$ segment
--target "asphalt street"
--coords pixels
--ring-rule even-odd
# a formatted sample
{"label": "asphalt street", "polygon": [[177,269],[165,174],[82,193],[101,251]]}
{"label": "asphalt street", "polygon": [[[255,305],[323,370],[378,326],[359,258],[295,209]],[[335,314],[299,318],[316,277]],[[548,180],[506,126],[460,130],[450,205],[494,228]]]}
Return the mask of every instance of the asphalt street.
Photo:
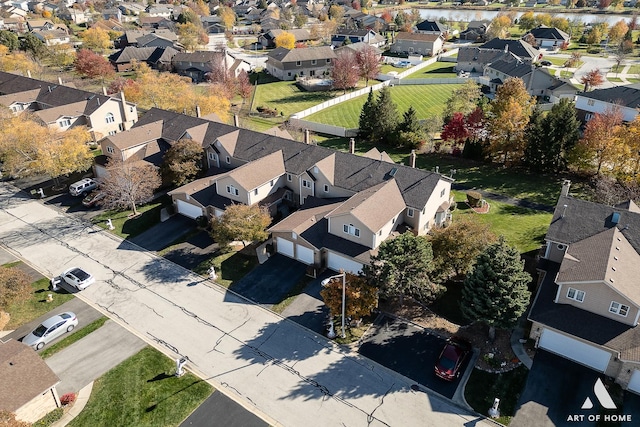
{"label": "asphalt street", "polygon": [[51,276],[62,269],[77,265],[93,272],[97,282],[76,296],[108,312],[111,318],[171,357],[183,356],[188,358],[187,368],[233,398],[242,400],[271,425],[308,426],[347,425],[351,426],[418,425],[423,426],[492,425],[435,394],[415,392],[411,389],[413,381],[395,373],[362,356],[335,345],[330,341],[222,288],[203,282],[202,278],[183,268],[99,229],[30,198],[7,183],[0,184],[0,242],[46,275]]}
{"label": "asphalt street", "polygon": [[243,408],[221,392],[215,391],[179,426],[183,427],[269,427],[268,423]]}

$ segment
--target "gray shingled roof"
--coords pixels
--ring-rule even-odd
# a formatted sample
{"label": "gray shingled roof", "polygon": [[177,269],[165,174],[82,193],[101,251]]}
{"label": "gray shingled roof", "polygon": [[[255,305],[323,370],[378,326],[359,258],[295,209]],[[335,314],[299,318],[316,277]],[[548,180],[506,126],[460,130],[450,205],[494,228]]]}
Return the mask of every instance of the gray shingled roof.
{"label": "gray shingled roof", "polygon": [[588,92],[582,92],[578,94],[580,96],[610,103],[617,103],[620,105],[631,108],[640,108],[640,89],[626,86],[616,86],[610,88],[593,90]]}
{"label": "gray shingled roof", "polygon": [[538,50],[528,43],[522,40],[505,39],[495,38],[479,46],[483,49],[506,50],[515,54],[519,57],[525,59],[537,59],[540,54]]}
{"label": "gray shingled roof", "polygon": [[532,72],[533,66],[529,63],[525,63],[517,59],[512,60],[499,59],[495,61],[490,63],[487,67],[498,71],[507,75],[511,77],[515,77],[522,78]]}
{"label": "gray shingled roof", "polygon": [[570,39],[570,36],[565,32],[554,27],[541,26],[530,30],[530,33],[537,39],[547,39],[560,40],[565,41]]}
{"label": "gray shingled roof", "polygon": [[422,31],[430,31],[437,32],[435,31],[441,32],[443,33],[448,31],[448,29],[444,25],[439,22],[430,20],[424,20],[416,25],[417,30]]}
{"label": "gray shingled roof", "polygon": [[280,47],[275,49],[268,55],[270,59],[276,60],[280,62],[288,62],[305,61],[331,58],[332,59],[336,57],[335,53],[330,46],[321,46],[319,47],[312,47],[296,49],[288,49]]}

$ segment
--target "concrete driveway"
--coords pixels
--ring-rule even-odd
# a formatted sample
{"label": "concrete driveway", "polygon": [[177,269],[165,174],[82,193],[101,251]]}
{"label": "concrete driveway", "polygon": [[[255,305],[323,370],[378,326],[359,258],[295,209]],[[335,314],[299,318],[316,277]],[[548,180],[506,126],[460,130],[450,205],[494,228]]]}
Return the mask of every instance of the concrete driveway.
{"label": "concrete driveway", "polygon": [[303,277],[306,271],[306,265],[280,254],[272,255],[265,263],[256,267],[244,277],[230,287],[231,290],[259,304],[270,305],[276,304],[283,300],[287,294]]}
{"label": "concrete driveway", "polygon": [[[638,413],[639,409],[637,405],[640,400],[637,396],[628,396],[623,407],[615,410],[606,410],[601,407],[594,393],[594,384],[598,378],[604,380],[604,375],[578,364],[540,349],[536,353],[533,365],[529,373],[524,390],[520,398],[517,411],[509,426],[513,427],[594,426],[599,423],[587,421],[589,415],[612,414]],[[594,405],[592,409],[580,409],[588,396]],[[584,421],[580,422],[567,419],[571,415],[584,415]]]}

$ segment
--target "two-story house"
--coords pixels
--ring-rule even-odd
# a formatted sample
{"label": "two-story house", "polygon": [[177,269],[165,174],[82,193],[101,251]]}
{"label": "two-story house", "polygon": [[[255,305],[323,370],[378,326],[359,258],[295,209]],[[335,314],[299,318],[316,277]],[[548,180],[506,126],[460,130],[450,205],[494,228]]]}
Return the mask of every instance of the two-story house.
{"label": "two-story house", "polygon": [[570,36],[565,32],[555,27],[539,26],[531,30],[523,36],[523,40],[531,36],[535,41],[535,45],[538,49],[557,50],[564,44],[570,42]]}
{"label": "two-story house", "polygon": [[584,123],[590,120],[597,113],[602,113],[611,108],[619,108],[623,115],[623,121],[628,122],[632,122],[637,117],[640,106],[640,89],[633,86],[614,86],[614,87],[602,89],[597,89],[587,92],[581,92],[576,95],[576,108],[578,118]]}
{"label": "two-story house", "polygon": [[636,279],[640,274],[640,208],[631,201],[614,206],[609,206],[578,199],[569,196],[570,182],[565,180],[546,238],[539,269],[541,273],[540,285],[529,315],[532,324],[529,337],[536,341],[537,346],[611,377],[624,388],[640,393],[640,330],[638,323],[640,316],[640,291]]}
{"label": "two-story house", "polygon": [[395,41],[391,46],[390,51],[396,53],[400,53],[412,55],[417,54],[427,56],[434,56],[439,54],[442,50],[444,41],[443,36],[433,34],[415,33],[399,32],[395,37]]}
{"label": "two-story house", "polygon": [[335,47],[340,47],[344,45],[359,43],[364,43],[379,48],[384,46],[387,41],[385,37],[370,29],[357,29],[353,30],[343,29],[339,29],[332,35],[331,44]]}
{"label": "two-story house", "polygon": [[294,80],[298,77],[312,77],[316,76],[321,78],[324,75],[329,73],[333,65],[333,61],[336,57],[332,47],[326,46],[320,47],[312,47],[300,49],[288,49],[280,47],[273,50],[268,56],[266,63],[266,68],[269,73],[280,80]]}
{"label": "two-story house", "polygon": [[272,29],[265,32],[258,37],[258,42],[264,47],[271,48],[275,48],[275,39],[280,35],[285,32],[292,34],[296,43],[306,43],[314,39],[313,38],[310,33],[308,29],[295,29],[286,31],[281,29]]}
{"label": "two-story house", "polygon": [[504,57],[513,54],[525,63],[532,63],[538,61],[541,57],[540,52],[528,43],[522,40],[513,40],[495,38],[477,47],[469,46],[464,46],[459,49],[455,70],[476,73],[482,73],[486,65]]}
{"label": "two-story house", "polygon": [[416,24],[415,33],[424,34],[430,34],[440,36],[444,39],[446,39],[448,35],[448,28],[443,24],[437,21],[428,19]]}

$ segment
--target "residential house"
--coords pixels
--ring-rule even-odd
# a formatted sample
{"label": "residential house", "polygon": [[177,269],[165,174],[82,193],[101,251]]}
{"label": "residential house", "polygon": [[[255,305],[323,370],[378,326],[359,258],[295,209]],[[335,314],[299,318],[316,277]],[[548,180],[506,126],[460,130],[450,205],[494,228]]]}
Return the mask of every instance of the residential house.
{"label": "residential house", "polygon": [[163,37],[155,33],[150,33],[138,37],[136,43],[137,47],[157,47],[168,48],[170,47],[176,50],[182,50],[183,46],[177,42],[177,36],[175,39],[171,39]]}
{"label": "residential house", "polygon": [[523,39],[531,38],[535,41],[534,45],[539,49],[557,50],[564,44],[570,42],[570,36],[565,32],[557,28],[553,27],[540,26],[533,29],[523,36]]}
{"label": "residential house", "polygon": [[[384,153],[372,153],[368,156],[358,156],[271,135],[157,109],[150,109],[128,134],[133,135],[136,129],[142,129],[136,138],[119,135],[103,140],[119,139],[124,144],[132,145],[131,140],[141,141],[158,137],[157,123],[162,122],[162,140],[171,141],[188,138],[200,143],[205,151],[210,175],[169,192],[178,213],[192,218],[220,216],[226,207],[233,203],[260,204],[269,208],[272,214],[279,212],[284,216],[293,208],[301,208],[271,229],[275,251],[295,258],[316,268],[328,267],[337,270],[359,271],[372,253],[384,239],[406,230],[423,235],[432,227],[443,224],[448,214],[451,180],[438,174],[386,161]],[[118,154],[116,146],[111,154],[108,146],[102,144],[105,155]],[[138,154],[143,149],[135,143]]]}
{"label": "residential house", "polygon": [[457,71],[463,71],[475,73],[482,73],[486,65],[506,56],[513,54],[525,63],[532,63],[537,61],[540,57],[540,52],[528,43],[522,40],[510,40],[496,38],[478,47],[468,46],[464,46],[459,49],[455,69]]}
{"label": "residential house", "polygon": [[202,16],[201,19],[204,29],[210,34],[219,34],[224,33],[226,29],[219,16]]}
{"label": "residential house", "polygon": [[26,20],[22,17],[10,17],[3,19],[3,30],[12,31],[18,33],[23,33],[29,31],[28,26]]}
{"label": "residential house", "polygon": [[584,123],[590,120],[595,113],[603,113],[608,109],[619,108],[623,115],[623,121],[628,122],[632,122],[637,117],[640,106],[640,90],[636,85],[624,86],[616,86],[604,89],[597,89],[586,92],[581,92],[576,95],[576,107],[578,118]]}
{"label": "residential house", "polygon": [[40,40],[47,46],[61,45],[70,43],[71,40],[69,35],[66,31],[55,29],[57,30],[47,30],[33,31],[32,34],[36,36]]}
{"label": "residential house", "polygon": [[144,47],[140,48],[132,46],[128,46],[123,49],[109,56],[109,60],[118,72],[131,71],[135,62],[146,62],[151,68],[163,71],[170,71],[172,68],[172,58],[179,52],[171,47]]}
{"label": "residential house", "polygon": [[172,61],[172,65],[175,72],[181,75],[190,77],[195,82],[200,82],[205,80],[207,74],[215,70],[218,62],[225,60],[223,52],[207,51],[198,51],[189,53],[183,52],[173,56]]}
{"label": "residential house", "polygon": [[172,18],[173,8],[165,5],[166,6],[150,6],[152,5],[148,6],[147,11],[148,16],[155,17],[163,17],[168,19]]}
{"label": "residential house", "polygon": [[58,16],[61,19],[72,22],[78,25],[82,24],[86,24],[91,18],[90,12],[86,12],[80,9],[77,9],[72,7],[68,7],[61,10]]}
{"label": "residential house", "polygon": [[583,365],[612,378],[625,389],[640,393],[640,329],[637,324],[640,317],[640,291],[635,280],[640,274],[640,208],[632,201],[610,206],[578,199],[569,195],[570,181],[565,181],[546,235],[540,263],[541,278],[537,293],[528,317],[532,324],[529,336],[541,348]]}
{"label": "residential house", "polygon": [[331,43],[333,46],[338,47],[345,45],[358,43],[362,42],[378,48],[383,47],[386,43],[386,38],[372,30],[368,29],[356,29],[354,30],[340,29],[332,36]]}
{"label": "residential house", "polygon": [[[271,48],[275,47],[275,38],[286,31],[281,29],[270,29],[264,33],[259,36],[258,41],[263,47]],[[307,29],[294,29],[292,30],[287,30],[286,32],[292,34],[295,39],[295,43],[304,43],[308,42],[312,40],[310,33]]]}
{"label": "residential house", "polygon": [[495,93],[502,84],[509,78],[518,78],[522,80],[526,89],[530,95],[537,97],[541,102],[546,101],[553,103],[557,102],[562,98],[574,99],[578,89],[568,81],[562,80],[552,75],[544,68],[540,68],[530,63],[526,63],[511,53],[506,53],[503,57],[488,64],[484,67],[483,76],[477,81],[481,84],[488,87],[492,93]]}
{"label": "residential house", "polygon": [[140,16],[138,21],[143,30],[164,29],[168,29],[173,31],[175,27],[175,23],[169,19],[162,17]]}
{"label": "residential house", "polygon": [[124,32],[125,30],[124,26],[119,22],[115,20],[111,19],[109,20],[100,20],[95,22],[90,25],[90,28],[99,28],[109,32],[109,31]]}
{"label": "residential house", "polygon": [[280,80],[293,80],[297,77],[321,77],[330,72],[333,62],[336,57],[335,53],[331,47],[326,46],[320,47],[312,47],[301,49],[293,49],[291,50],[280,47],[275,49],[269,53],[266,63],[266,68],[269,73]]}
{"label": "residential house", "polygon": [[442,51],[444,40],[442,36],[434,34],[414,33],[400,32],[396,34],[394,43],[391,46],[390,51],[395,53],[410,54],[408,55],[418,54],[426,56],[436,56]]}
{"label": "residential house", "polygon": [[148,35],[152,34],[163,39],[165,39],[157,44],[168,44],[164,40],[167,40],[173,43],[175,49],[178,39],[177,34],[167,29],[158,29],[154,30],[128,30],[113,42],[116,48],[123,48],[127,46],[146,47],[140,44],[139,39],[148,44],[152,42],[153,38],[142,38]]}
{"label": "residential house", "polygon": [[12,340],[5,342],[0,341],[0,378],[2,378],[2,387],[0,387],[0,410],[15,414],[18,420],[29,423],[34,423],[55,409],[61,407],[61,403],[56,388],[60,380],[37,353],[30,347],[18,341]]}
{"label": "residential house", "polygon": [[111,8],[109,8],[102,10],[101,14],[103,19],[108,20],[114,20],[119,22],[123,22],[123,16],[122,12],[119,8],[115,7]]}
{"label": "residential house", "polygon": [[475,20],[469,22],[466,29],[461,32],[459,36],[460,40],[481,41],[485,41],[486,33],[492,22],[488,20]]}
{"label": "residential house", "polygon": [[358,43],[347,44],[341,47],[335,48],[336,55],[344,51],[349,52],[356,53],[367,47],[373,48],[379,59],[381,58],[383,51],[376,47],[370,45],[364,42],[356,42]]}
{"label": "residential house", "polygon": [[0,104],[5,106],[17,114],[27,110],[31,111],[45,123],[51,127],[62,131],[77,126],[86,126],[96,141],[107,135],[112,135],[131,128],[138,118],[136,105],[125,101],[124,94],[120,93],[120,98],[97,94],[62,85],[29,78],[0,71]]}
{"label": "residential house", "polygon": [[437,21],[433,20],[425,20],[415,25],[415,32],[422,34],[429,34],[441,36],[445,39],[447,38],[449,31],[447,26]]}

